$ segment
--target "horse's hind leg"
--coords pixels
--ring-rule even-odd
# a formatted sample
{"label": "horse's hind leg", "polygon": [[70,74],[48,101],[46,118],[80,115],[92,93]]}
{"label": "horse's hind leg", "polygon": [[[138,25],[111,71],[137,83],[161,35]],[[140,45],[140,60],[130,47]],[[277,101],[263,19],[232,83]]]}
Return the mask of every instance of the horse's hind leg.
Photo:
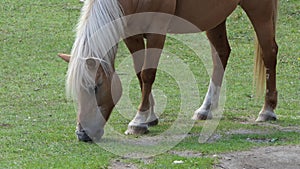
{"label": "horse's hind leg", "polygon": [[278,47],[275,40],[275,18],[277,10],[276,5],[276,0],[268,1],[270,0],[253,0],[249,1],[244,1],[240,4],[249,17],[253,25],[257,35],[258,41],[260,45],[263,54],[263,58],[264,65],[266,69],[266,88],[265,103],[256,121],[260,121],[275,120],[277,119],[274,110],[277,104],[276,78],[276,67]]}
{"label": "horse's hind leg", "polygon": [[[158,125],[158,118],[154,112],[154,104],[155,104],[153,96],[151,92],[152,85],[155,79],[157,65],[158,63],[161,50],[156,51],[158,52],[152,52],[156,49],[145,50],[145,46],[144,42],[143,35],[135,35],[137,36],[130,37],[124,40],[128,48],[132,54],[134,63],[134,67],[139,81],[142,93],[142,101],[140,105],[137,113],[133,120],[128,124],[128,130],[124,133],[129,134],[143,134],[148,131],[148,126]],[[155,48],[155,46],[152,46],[148,41],[147,48]],[[159,48],[161,46],[156,46]],[[151,36],[147,38],[151,38]]]}
{"label": "horse's hind leg", "polygon": [[213,62],[213,72],[209,87],[203,103],[200,108],[196,111],[192,119],[197,120],[202,120],[211,119],[212,117],[212,112],[217,109],[218,105],[220,90],[222,83],[224,73],[230,53],[230,48],[227,37],[226,30],[226,26],[225,21],[213,29],[206,32],[208,38],[211,43],[212,56]]}

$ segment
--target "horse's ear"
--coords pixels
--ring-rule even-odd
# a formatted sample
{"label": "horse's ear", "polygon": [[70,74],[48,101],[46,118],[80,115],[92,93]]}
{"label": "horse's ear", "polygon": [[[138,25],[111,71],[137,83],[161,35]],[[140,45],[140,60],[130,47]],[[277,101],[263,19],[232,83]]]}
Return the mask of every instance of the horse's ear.
{"label": "horse's ear", "polygon": [[65,61],[68,62],[70,61],[70,57],[72,56],[65,54],[60,54],[62,53],[59,54],[57,55]]}
{"label": "horse's ear", "polygon": [[88,58],[90,59],[86,59],[86,63],[88,67],[89,70],[93,70],[98,69],[100,62],[99,60],[92,58]]}

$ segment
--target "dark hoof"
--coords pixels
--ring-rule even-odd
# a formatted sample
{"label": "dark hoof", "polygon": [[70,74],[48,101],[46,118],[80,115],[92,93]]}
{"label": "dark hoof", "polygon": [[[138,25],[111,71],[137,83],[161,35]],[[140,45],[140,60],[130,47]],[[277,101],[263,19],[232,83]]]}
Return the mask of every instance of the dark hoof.
{"label": "dark hoof", "polygon": [[76,132],[75,132],[79,141],[88,142],[93,142],[93,140],[86,134],[84,130],[82,131],[76,130]]}
{"label": "dark hoof", "polygon": [[125,132],[126,135],[140,135],[145,134],[149,132],[148,127],[148,125],[141,125],[137,126],[129,125],[127,130]]}
{"label": "dark hoof", "polygon": [[192,120],[208,120],[212,119],[212,115],[203,114],[197,113],[195,113],[192,118]]}
{"label": "dark hoof", "polygon": [[158,125],[159,120],[157,119],[156,119],[152,121],[147,123],[149,127]]}

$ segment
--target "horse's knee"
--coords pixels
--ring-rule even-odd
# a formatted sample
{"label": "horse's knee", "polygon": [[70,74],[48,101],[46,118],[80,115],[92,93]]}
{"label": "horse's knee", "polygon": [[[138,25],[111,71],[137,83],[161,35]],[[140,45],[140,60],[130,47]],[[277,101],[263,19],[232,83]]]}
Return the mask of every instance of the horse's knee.
{"label": "horse's knee", "polygon": [[142,71],[141,76],[142,82],[145,84],[150,84],[150,85],[154,83],[157,69],[151,68],[150,69],[146,69]]}
{"label": "horse's knee", "polygon": [[275,68],[277,64],[277,58],[278,50],[278,46],[274,41],[274,43],[271,48],[270,48],[266,50],[265,50],[263,58],[265,66],[268,69],[275,69]]}
{"label": "horse's knee", "polygon": [[228,58],[231,52],[231,49],[229,45],[225,47],[224,48],[224,49],[220,51],[219,52],[219,56],[222,57]]}
{"label": "horse's knee", "polygon": [[216,53],[219,59],[220,59],[220,64],[218,61],[214,61],[216,64],[215,63],[214,67],[219,68],[221,68],[225,70],[225,68],[227,64],[227,62],[231,52],[231,50],[230,46],[224,46],[224,47],[217,49],[216,48]]}

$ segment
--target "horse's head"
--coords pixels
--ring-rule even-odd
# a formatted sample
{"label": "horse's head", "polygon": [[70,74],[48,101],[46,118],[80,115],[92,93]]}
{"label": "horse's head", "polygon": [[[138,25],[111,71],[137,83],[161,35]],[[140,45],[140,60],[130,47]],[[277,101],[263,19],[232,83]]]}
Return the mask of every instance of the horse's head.
{"label": "horse's head", "polygon": [[[104,70],[99,60],[91,58],[84,61],[85,62],[88,73],[91,77],[95,77],[94,80],[93,86],[88,86],[84,87],[80,85],[79,88],[77,95],[78,111],[78,121],[76,133],[80,141],[99,141],[104,133],[104,127],[114,107],[120,98],[121,97],[122,89],[120,81],[118,75],[114,71],[108,74]],[[70,58],[68,55],[58,55],[66,61],[69,62]]]}

